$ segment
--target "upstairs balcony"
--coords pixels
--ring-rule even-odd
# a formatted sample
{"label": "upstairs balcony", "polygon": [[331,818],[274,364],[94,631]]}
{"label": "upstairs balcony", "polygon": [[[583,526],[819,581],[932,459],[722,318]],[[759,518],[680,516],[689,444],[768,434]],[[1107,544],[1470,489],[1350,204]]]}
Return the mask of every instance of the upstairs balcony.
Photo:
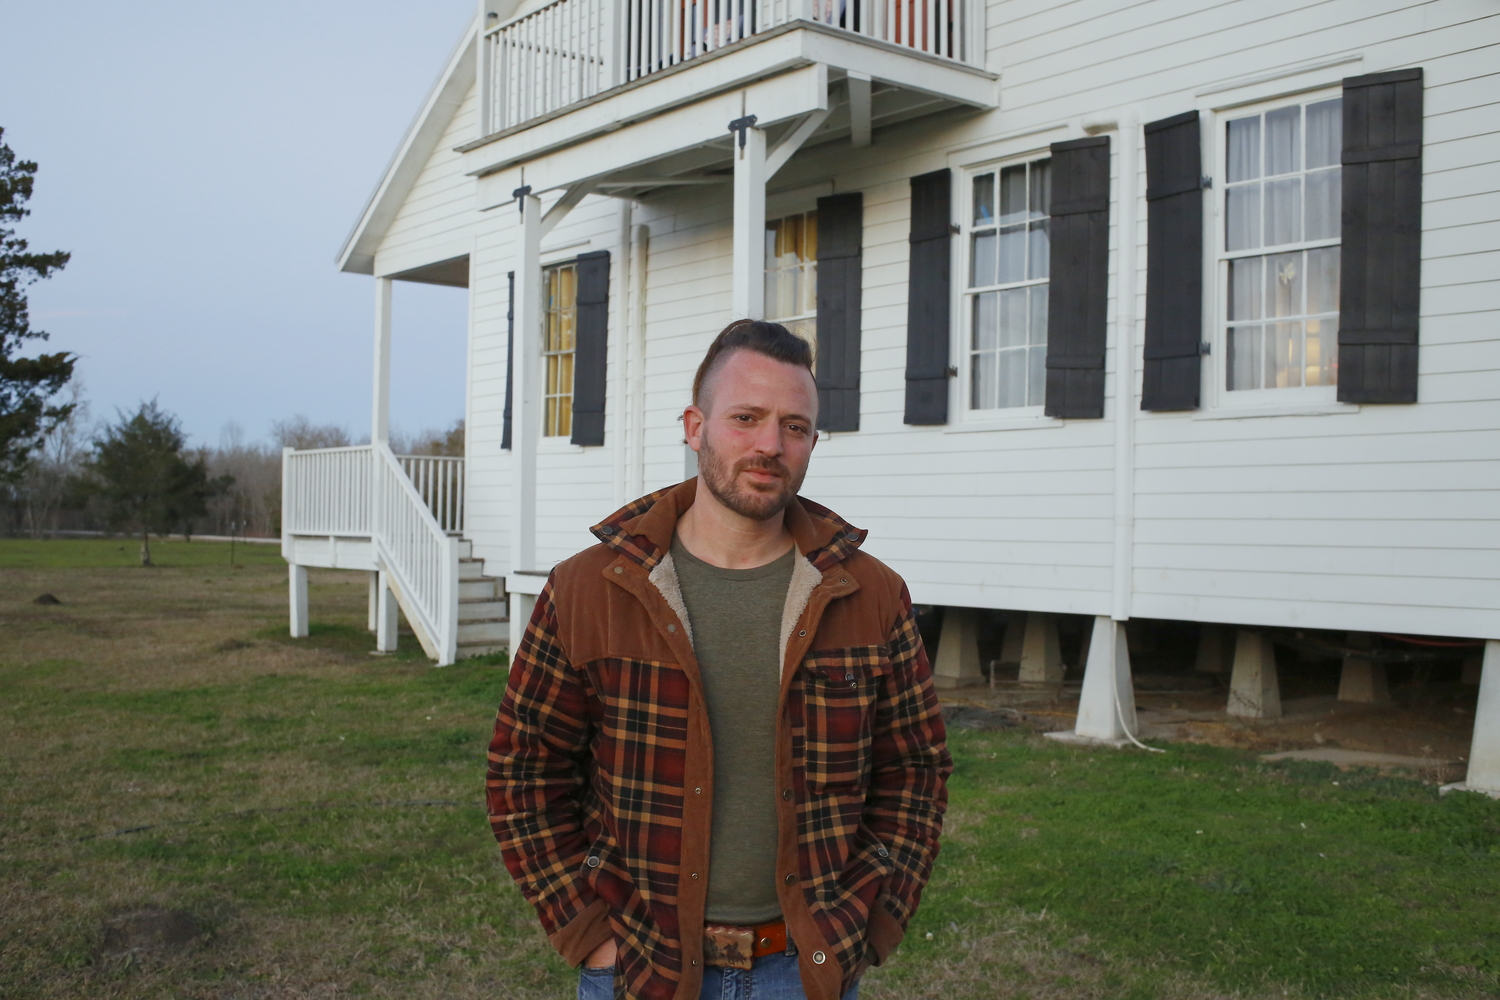
{"label": "upstairs balcony", "polygon": [[[997,103],[997,77],[986,71],[982,0],[554,0],[495,23],[479,37],[480,137],[463,148],[473,176],[511,175],[493,185],[496,204],[511,194],[506,184],[522,178],[512,168],[533,163],[542,190],[570,185],[590,177],[609,186],[608,170],[632,168],[710,141],[728,154],[727,122],[754,113],[762,130],[819,112],[833,112],[833,119],[820,126],[824,138],[847,133],[855,146],[868,144],[873,128],[956,107],[991,108]],[[592,141],[623,131],[633,132],[628,149]],[[671,116],[649,135],[634,126]],[[585,144],[574,156],[558,155]]]}

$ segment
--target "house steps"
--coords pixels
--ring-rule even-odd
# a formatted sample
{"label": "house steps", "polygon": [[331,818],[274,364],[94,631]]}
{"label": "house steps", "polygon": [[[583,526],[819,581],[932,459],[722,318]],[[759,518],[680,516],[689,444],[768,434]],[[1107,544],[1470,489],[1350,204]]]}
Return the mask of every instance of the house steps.
{"label": "house steps", "polygon": [[472,542],[459,537],[459,587],[457,655],[459,659],[502,651],[507,648],[509,636],[508,603],[502,579],[483,575],[483,560],[472,557]]}

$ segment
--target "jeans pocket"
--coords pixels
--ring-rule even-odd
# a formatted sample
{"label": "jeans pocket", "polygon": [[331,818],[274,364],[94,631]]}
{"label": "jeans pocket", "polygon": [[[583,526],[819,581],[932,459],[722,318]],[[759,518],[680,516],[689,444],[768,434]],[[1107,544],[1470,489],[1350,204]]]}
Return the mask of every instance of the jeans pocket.
{"label": "jeans pocket", "polygon": [[580,971],[578,994],[578,1000],[613,1000],[615,968],[611,967],[599,969],[592,969],[585,966]]}

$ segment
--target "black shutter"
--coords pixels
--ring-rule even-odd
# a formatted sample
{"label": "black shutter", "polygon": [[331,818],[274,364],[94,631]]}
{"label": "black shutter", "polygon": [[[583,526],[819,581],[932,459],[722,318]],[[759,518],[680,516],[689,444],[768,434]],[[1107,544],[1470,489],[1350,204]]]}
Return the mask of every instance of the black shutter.
{"label": "black shutter", "polygon": [[820,198],[817,203],[817,353],[816,372],[819,400],[818,428],[833,431],[856,431],[859,427],[859,401],[861,362],[862,261],[863,218],[861,193],[852,193]]}
{"label": "black shutter", "polygon": [[1338,400],[1353,403],[1414,403],[1417,399],[1423,116],[1423,71],[1419,68],[1345,79],[1343,83],[1342,227]]}
{"label": "black shutter", "polygon": [[514,372],[514,328],[515,306],[515,272],[507,273],[508,290],[506,374],[506,382],[503,409],[501,450],[508,450],[512,449],[513,380]]}
{"label": "black shutter", "polygon": [[575,349],[571,444],[587,446],[604,444],[607,361],[607,330],[610,256],[608,250],[581,254],[577,259],[576,312],[576,342]]}
{"label": "black shutter", "polygon": [[1104,401],[1109,224],[1110,144],[1108,136],[1056,143],[1051,145],[1050,268],[1048,307],[1047,377],[1045,411],[1048,416],[1071,418],[1102,418]]}
{"label": "black shutter", "polygon": [[951,173],[945,169],[911,178],[910,258],[909,263],[905,423],[916,425],[944,424],[948,419],[951,277]]}
{"label": "black shutter", "polygon": [[1142,409],[1151,411],[1190,410],[1199,407],[1202,332],[1203,208],[1199,113],[1193,111],[1144,126],[1147,173],[1148,242]]}

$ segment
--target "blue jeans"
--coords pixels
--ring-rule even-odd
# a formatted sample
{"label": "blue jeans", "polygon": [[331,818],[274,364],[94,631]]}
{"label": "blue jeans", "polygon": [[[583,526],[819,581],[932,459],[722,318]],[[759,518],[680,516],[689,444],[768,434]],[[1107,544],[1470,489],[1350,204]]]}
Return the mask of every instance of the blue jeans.
{"label": "blue jeans", "polygon": [[[796,956],[782,953],[754,959],[751,971],[710,966],[705,969],[700,1000],[807,1000],[802,987]],[[583,968],[580,977],[578,1000],[613,1000],[614,969],[594,970]],[[857,1000],[858,985],[857,981],[844,995],[843,1000]]]}

